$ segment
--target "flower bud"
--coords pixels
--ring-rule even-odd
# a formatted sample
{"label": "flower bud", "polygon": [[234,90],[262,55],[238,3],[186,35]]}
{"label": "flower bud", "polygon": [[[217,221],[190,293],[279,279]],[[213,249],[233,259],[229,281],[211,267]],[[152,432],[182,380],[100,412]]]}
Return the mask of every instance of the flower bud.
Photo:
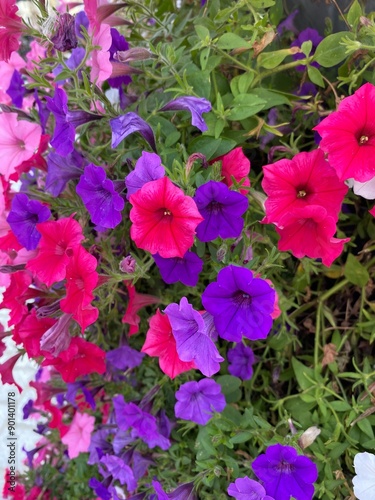
{"label": "flower bud", "polygon": [[50,41],[53,43],[55,49],[62,52],[76,48],[78,44],[77,36],[75,30],[75,17],[68,13],[64,13],[57,18],[54,25],[54,34]]}
{"label": "flower bud", "polygon": [[129,255],[122,259],[122,260],[119,265],[120,271],[128,274],[132,274],[135,272],[136,266],[137,264],[135,259],[130,255]]}
{"label": "flower bud", "polygon": [[301,436],[298,441],[299,446],[303,449],[307,448],[309,446],[314,442],[317,437],[321,432],[321,431],[318,427],[314,426],[312,426],[307,429]]}

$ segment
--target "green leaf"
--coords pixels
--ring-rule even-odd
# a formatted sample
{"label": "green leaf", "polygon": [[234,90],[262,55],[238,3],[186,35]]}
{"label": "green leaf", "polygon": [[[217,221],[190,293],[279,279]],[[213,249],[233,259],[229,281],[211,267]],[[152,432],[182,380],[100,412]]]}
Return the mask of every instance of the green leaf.
{"label": "green leaf", "polygon": [[374,434],[373,429],[368,419],[362,419],[357,422],[358,427],[371,439],[374,439]]}
{"label": "green leaf", "polygon": [[271,7],[276,4],[274,0],[250,0],[250,4],[254,7],[258,9]]}
{"label": "green leaf", "polygon": [[216,381],[221,385],[224,396],[227,396],[239,389],[241,385],[241,380],[237,377],[236,377],[229,375],[223,375],[218,377]]}
{"label": "green leaf", "polygon": [[202,70],[205,70],[209,59],[210,49],[210,47],[206,47],[201,51],[200,56],[200,63]]}
{"label": "green leaf", "polygon": [[302,390],[306,390],[314,385],[316,385],[308,379],[314,379],[314,369],[307,367],[295,358],[293,356],[292,360],[292,364],[295,375],[298,383]]}
{"label": "green leaf", "polygon": [[337,65],[347,57],[346,51],[346,47],[340,44],[344,37],[354,40],[355,37],[353,33],[349,32],[339,32],[328,36],[321,41],[316,50],[314,57],[314,61],[318,62],[321,66],[326,67],[331,67]]}
{"label": "green leaf", "polygon": [[307,70],[309,78],[311,81],[313,83],[319,86],[324,88],[325,86],[324,81],[321,74],[319,70],[313,66],[308,66]]}
{"label": "green leaf", "polygon": [[195,152],[199,152],[205,155],[208,161],[217,157],[227,153],[235,147],[237,143],[233,140],[224,138],[214,139],[213,137],[205,136],[198,136],[198,137],[189,142],[188,150],[189,154],[193,154]]}
{"label": "green leaf", "polygon": [[263,109],[266,102],[264,99],[262,99],[255,95],[249,94],[238,94],[234,99],[232,104],[232,108],[229,113],[227,117],[230,120],[241,120],[250,117],[254,115]]}
{"label": "green leaf", "polygon": [[343,411],[350,411],[352,408],[347,402],[343,401],[332,401],[334,402],[330,403],[330,407],[336,411],[340,412]]}
{"label": "green leaf", "polygon": [[254,73],[249,71],[249,72],[243,74],[235,77],[231,80],[230,85],[232,93],[234,97],[238,95],[238,94],[242,94],[246,93],[254,78]]}
{"label": "green leaf", "polygon": [[285,96],[277,92],[262,88],[254,88],[247,92],[248,95],[255,95],[266,102],[262,110],[266,110],[276,106],[285,105],[291,105],[290,100]]}
{"label": "green leaf", "polygon": [[349,254],[344,268],[344,274],[347,279],[353,284],[363,287],[367,284],[370,278],[369,274],[366,268],[351,254]]}
{"label": "green leaf", "polygon": [[195,28],[195,30],[200,40],[205,41],[207,37],[209,40],[210,36],[210,33],[208,29],[204,26],[200,25],[196,25]]}
{"label": "green leaf", "polygon": [[308,57],[312,49],[312,41],[310,40],[303,42],[301,46],[301,50],[306,57]]}
{"label": "green leaf", "polygon": [[259,65],[267,69],[273,69],[280,65],[283,60],[292,53],[291,49],[282,49],[282,50],[270,52],[263,52],[259,55],[257,60]]}
{"label": "green leaf", "polygon": [[217,43],[217,47],[221,49],[225,49],[229,50],[239,48],[252,48],[251,44],[241,37],[233,33],[224,33],[219,39]]}
{"label": "green leaf", "polygon": [[357,27],[360,18],[363,14],[361,6],[358,1],[359,0],[354,0],[354,1],[351,6],[347,15],[347,21],[349,25],[355,28]]}
{"label": "green leaf", "polygon": [[233,444],[238,444],[246,442],[253,438],[253,431],[242,431],[230,439],[230,442]]}

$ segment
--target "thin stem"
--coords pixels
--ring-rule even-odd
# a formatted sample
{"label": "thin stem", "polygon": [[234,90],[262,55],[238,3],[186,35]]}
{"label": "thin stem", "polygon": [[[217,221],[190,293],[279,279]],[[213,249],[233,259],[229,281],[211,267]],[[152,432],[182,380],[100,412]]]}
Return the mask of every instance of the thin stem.
{"label": "thin stem", "polygon": [[302,59],[281,65],[275,68],[260,74],[256,77],[254,79],[252,83],[252,87],[253,87],[257,84],[263,79],[276,73],[288,70],[300,65],[305,65],[309,64],[312,60],[314,56],[311,56],[304,59]]}
{"label": "thin stem", "polygon": [[349,31],[352,31],[352,29],[348,22],[347,21],[341,9],[337,3],[336,0],[331,0],[331,3],[333,3],[338,11],[342,17],[342,18],[346,25]]}

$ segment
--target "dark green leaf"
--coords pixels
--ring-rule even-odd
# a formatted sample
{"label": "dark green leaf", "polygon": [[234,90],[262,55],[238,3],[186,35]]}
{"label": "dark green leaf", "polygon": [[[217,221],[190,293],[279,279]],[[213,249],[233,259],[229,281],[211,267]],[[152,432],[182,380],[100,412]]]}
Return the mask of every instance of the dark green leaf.
{"label": "dark green leaf", "polygon": [[340,45],[344,37],[354,40],[354,34],[350,32],[339,32],[328,36],[321,41],[317,48],[314,56],[314,60],[324,67],[331,67],[337,65],[347,57],[345,45]]}

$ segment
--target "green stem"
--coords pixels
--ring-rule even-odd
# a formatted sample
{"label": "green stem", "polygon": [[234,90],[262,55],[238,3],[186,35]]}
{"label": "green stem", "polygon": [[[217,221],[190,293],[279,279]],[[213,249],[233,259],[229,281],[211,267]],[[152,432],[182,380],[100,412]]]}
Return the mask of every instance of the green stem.
{"label": "green stem", "polygon": [[253,87],[257,84],[263,79],[269,76],[273,76],[274,74],[279,72],[286,71],[300,65],[305,65],[309,64],[312,60],[314,56],[311,56],[304,59],[302,59],[281,65],[275,68],[260,74],[259,73],[257,77],[255,77],[252,83],[252,87]]}

